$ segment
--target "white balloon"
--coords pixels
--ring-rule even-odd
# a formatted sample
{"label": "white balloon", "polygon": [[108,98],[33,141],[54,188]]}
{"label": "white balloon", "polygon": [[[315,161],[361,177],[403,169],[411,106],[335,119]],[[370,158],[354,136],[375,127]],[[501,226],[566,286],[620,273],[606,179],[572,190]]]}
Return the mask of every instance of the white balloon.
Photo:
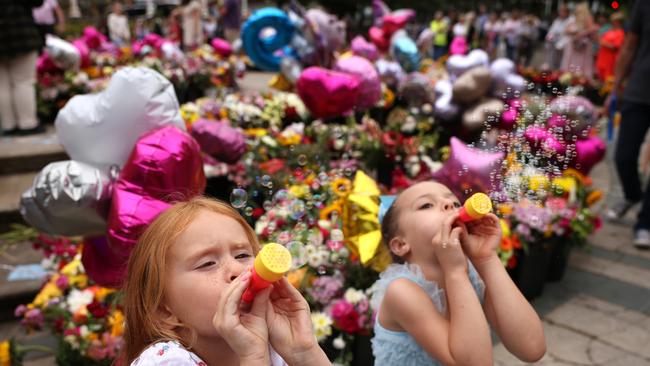
{"label": "white balloon", "polygon": [[452,104],[453,92],[453,87],[450,81],[446,79],[436,81],[435,87],[436,99],[434,105],[434,110],[436,115],[444,119],[453,119],[459,114],[460,110],[459,106],[453,103]]}
{"label": "white balloon", "polygon": [[185,58],[184,54],[178,46],[170,42],[164,42],[161,47],[161,49],[163,56],[166,60],[180,62]]}
{"label": "white balloon", "polygon": [[516,67],[513,61],[503,58],[494,60],[490,66],[490,71],[492,75],[492,95],[498,98],[502,98],[505,93],[507,98],[512,98],[515,92],[523,92],[526,87],[526,80],[521,76],[516,73]]}
{"label": "white balloon", "polygon": [[450,74],[450,77],[454,80],[465,72],[475,67],[482,66],[489,67],[489,57],[486,52],[480,49],[472,50],[468,55],[451,55],[447,61],[447,68]]}
{"label": "white balloon", "polygon": [[96,94],[78,95],[72,98],[58,114],[55,123],[59,140],[72,160],[86,163],[101,169],[114,165],[122,166],[127,160],[135,144],[141,135],[160,126],[171,124],[185,130],[185,125],[180,114],[178,101],[172,85],[167,79],[152,69],[127,67],[119,70],[113,76],[106,90]]}

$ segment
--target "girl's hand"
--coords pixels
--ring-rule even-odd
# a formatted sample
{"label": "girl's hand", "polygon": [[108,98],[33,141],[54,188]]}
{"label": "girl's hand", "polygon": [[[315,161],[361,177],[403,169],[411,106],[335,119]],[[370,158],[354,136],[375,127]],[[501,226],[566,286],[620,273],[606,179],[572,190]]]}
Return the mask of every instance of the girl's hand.
{"label": "girl's hand", "polygon": [[312,326],[309,305],[300,293],[290,284],[285,277],[273,285],[274,289],[271,293],[270,298],[271,306],[267,306],[267,313],[266,317],[268,322],[269,338],[272,346],[289,365],[310,365],[327,364],[327,358],[316,340]]}
{"label": "girl's hand", "polygon": [[478,220],[462,224],[463,228],[461,236],[463,250],[474,264],[490,259],[494,256],[501,241],[501,228],[498,217],[491,213]]}
{"label": "girl's hand", "polygon": [[447,218],[443,224],[439,236],[433,238],[434,253],[438,260],[442,269],[446,273],[457,271],[467,271],[467,259],[462,249],[460,241],[460,236],[463,229],[462,227],[452,227],[454,223],[458,218],[458,213],[454,213]]}
{"label": "girl's hand", "polygon": [[239,357],[241,362],[255,362],[261,364],[270,364],[268,348],[268,329],[266,317],[271,289],[270,287],[258,293],[250,307],[250,311],[245,311],[246,305],[242,306],[241,298],[250,281],[251,272],[247,270],[238,277],[228,286],[219,300],[216,312],[213,318],[213,325],[217,331]]}

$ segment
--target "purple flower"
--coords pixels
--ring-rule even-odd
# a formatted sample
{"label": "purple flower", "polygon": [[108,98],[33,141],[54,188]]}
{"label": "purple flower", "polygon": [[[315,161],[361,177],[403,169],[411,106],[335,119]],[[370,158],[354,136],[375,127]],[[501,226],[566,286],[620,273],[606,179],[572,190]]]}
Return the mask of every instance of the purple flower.
{"label": "purple flower", "polygon": [[20,304],[22,305],[17,306],[14,312],[15,317],[21,317],[25,314],[28,309],[24,304]]}
{"label": "purple flower", "polygon": [[322,304],[328,304],[335,297],[339,295],[343,285],[343,281],[340,277],[332,276],[321,276],[316,279],[313,284],[311,289],[308,290],[310,295],[318,302]]}
{"label": "purple flower", "polygon": [[36,328],[38,329],[42,327],[44,323],[44,317],[42,313],[39,309],[31,309],[25,312],[23,320],[21,322],[24,326],[32,328]]}

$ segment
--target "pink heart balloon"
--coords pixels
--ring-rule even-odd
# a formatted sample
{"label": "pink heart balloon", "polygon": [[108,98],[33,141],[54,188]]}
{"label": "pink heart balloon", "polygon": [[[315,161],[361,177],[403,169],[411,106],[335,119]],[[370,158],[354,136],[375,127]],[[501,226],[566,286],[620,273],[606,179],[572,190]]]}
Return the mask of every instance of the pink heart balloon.
{"label": "pink heart balloon", "polygon": [[375,106],[382,96],[381,81],[376,69],[367,59],[359,56],[351,56],[338,59],[333,70],[356,76],[360,80],[358,100],[355,106],[361,109],[367,109]]}
{"label": "pink heart balloon", "polygon": [[186,199],[204,192],[205,178],[199,145],[190,135],[173,126],[166,126],[147,133],[140,138],[122,171],[115,185],[108,221],[108,246],[112,254],[107,257],[106,265],[118,274],[121,281],[130,252],[147,225],[165,209],[169,207],[169,202]]}
{"label": "pink heart balloon", "polygon": [[358,56],[364,57],[369,60],[374,62],[379,56],[377,48],[373,43],[369,42],[362,36],[358,34],[351,42],[351,49],[354,54]]}
{"label": "pink heart balloon", "polygon": [[514,128],[516,124],[516,120],[520,110],[521,106],[521,99],[513,99],[508,102],[509,107],[501,115],[501,122],[499,126],[504,129],[510,130]]}
{"label": "pink heart balloon", "polygon": [[85,41],[81,38],[74,40],[72,43],[80,54],[81,64],[81,68],[90,66],[90,52]]}
{"label": "pink heart balloon", "polygon": [[192,124],[192,135],[197,141],[201,147],[202,151],[223,162],[230,164],[237,162],[246,151],[246,145],[245,138],[242,132],[230,126],[227,121],[219,121],[204,119],[200,119]]}
{"label": "pink heart balloon", "polygon": [[499,182],[491,179],[491,175],[495,174],[500,168],[504,156],[503,152],[494,153],[482,151],[468,146],[462,141],[453,136],[450,141],[450,155],[448,160],[443,164],[442,168],[431,175],[433,179],[447,186],[459,199],[464,200],[472,194],[479,192],[489,192],[498,190]]}
{"label": "pink heart balloon", "polygon": [[390,39],[381,28],[375,27],[371,27],[369,30],[369,37],[372,43],[380,50],[384,52],[388,50],[390,43]]}
{"label": "pink heart balloon", "polygon": [[229,57],[232,53],[233,49],[229,42],[223,39],[219,38],[215,38],[211,40],[211,45],[217,54],[225,58]]}
{"label": "pink heart balloon", "polygon": [[340,116],[351,111],[355,106],[358,99],[360,82],[358,78],[352,75],[329,70],[319,67],[309,67],[302,72],[296,84],[298,94],[304,103],[310,110],[313,115],[318,118],[328,118]]}
{"label": "pink heart balloon", "polygon": [[571,165],[584,174],[588,175],[593,167],[604,158],[606,151],[606,145],[599,137],[593,136],[585,140],[578,140],[575,144],[577,156]]}

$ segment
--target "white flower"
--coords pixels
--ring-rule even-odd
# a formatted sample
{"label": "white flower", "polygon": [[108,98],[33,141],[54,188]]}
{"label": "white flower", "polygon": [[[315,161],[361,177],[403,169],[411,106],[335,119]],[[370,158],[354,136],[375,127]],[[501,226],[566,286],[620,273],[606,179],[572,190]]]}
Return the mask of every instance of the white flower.
{"label": "white flower", "polygon": [[344,240],[344,236],[343,232],[339,229],[332,229],[330,233],[330,239],[334,241],[342,241]]}
{"label": "white flower", "polygon": [[56,271],[57,269],[55,264],[52,259],[47,258],[43,258],[41,261],[41,266],[47,271]]}
{"label": "white flower", "polygon": [[85,325],[81,325],[83,326],[79,327],[79,333],[82,338],[86,338],[90,332],[88,328],[89,327]]}
{"label": "white flower", "polygon": [[80,345],[78,341],[76,336],[72,335],[69,335],[64,337],[64,341],[65,341],[75,350],[80,348]]}
{"label": "white flower", "polygon": [[362,300],[366,299],[366,296],[363,291],[360,291],[353,288],[348,288],[350,289],[347,289],[344,295],[345,300],[352,304],[356,304]]}
{"label": "white flower", "polygon": [[308,265],[314,268],[319,267],[321,264],[321,256],[318,254],[320,253],[313,253],[308,255]]}
{"label": "white flower", "polygon": [[401,129],[402,132],[409,133],[415,131],[416,127],[417,127],[417,123],[416,119],[412,116],[408,116],[407,118],[406,116],[405,122],[402,124]]}
{"label": "white flower", "polygon": [[70,293],[66,301],[68,306],[69,311],[73,313],[77,312],[79,309],[92,303],[94,295],[90,290],[86,290],[80,291],[74,288]]}
{"label": "white flower", "polygon": [[437,161],[433,161],[429,156],[423,155],[419,158],[427,165],[432,174],[433,173],[437,171],[441,168],[443,164],[441,162]]}
{"label": "white flower", "polygon": [[274,139],[267,135],[266,135],[261,138],[261,139],[263,143],[271,147],[277,147],[277,143]]}
{"label": "white flower", "polygon": [[327,336],[331,335],[332,331],[331,327],[332,323],[332,319],[326,314],[321,312],[316,312],[311,314],[311,319],[314,332],[316,337],[319,342],[326,338]]}
{"label": "white flower", "polygon": [[339,336],[333,340],[333,344],[334,348],[341,350],[342,349],[345,347],[346,343],[342,338],[342,337]]}
{"label": "white flower", "polygon": [[341,139],[336,139],[333,146],[335,150],[342,150],[345,144],[345,142]]}

